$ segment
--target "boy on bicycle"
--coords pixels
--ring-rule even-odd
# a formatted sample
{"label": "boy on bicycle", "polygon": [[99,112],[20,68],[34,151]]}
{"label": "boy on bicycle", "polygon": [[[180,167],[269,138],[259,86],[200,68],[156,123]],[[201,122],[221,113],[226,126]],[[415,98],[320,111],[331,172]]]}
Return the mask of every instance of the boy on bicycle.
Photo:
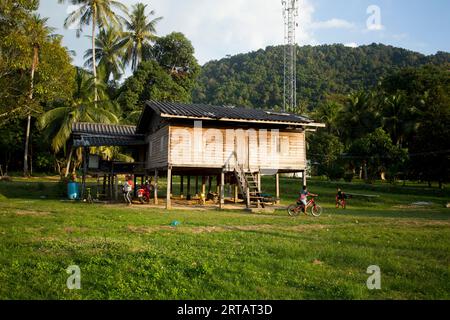
{"label": "boy on bicycle", "polygon": [[303,188],[301,192],[300,191],[300,196],[297,202],[298,205],[302,205],[303,209],[303,212],[306,216],[307,202],[307,197],[310,196],[318,196],[318,195],[310,193],[307,189],[307,186],[303,186]]}

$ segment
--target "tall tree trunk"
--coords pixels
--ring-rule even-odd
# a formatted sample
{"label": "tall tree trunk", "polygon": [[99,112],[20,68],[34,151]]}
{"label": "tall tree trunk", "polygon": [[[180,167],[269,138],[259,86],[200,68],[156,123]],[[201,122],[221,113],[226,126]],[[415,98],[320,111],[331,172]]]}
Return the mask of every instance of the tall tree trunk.
{"label": "tall tree trunk", "polygon": [[65,173],[65,177],[67,178],[69,174],[69,172],[71,161],[72,156],[73,152],[73,147],[71,147],[70,151],[68,156],[66,169]]}
{"label": "tall tree trunk", "polygon": [[367,163],[365,160],[363,163],[363,177],[364,181],[366,181],[367,183],[368,179],[368,172]]}
{"label": "tall tree trunk", "polygon": [[92,22],[92,48],[93,66],[94,86],[94,96],[95,106],[98,99],[97,82],[96,60],[95,38],[96,24],[96,17],[97,15],[96,8],[94,5],[93,9]]}
{"label": "tall tree trunk", "polygon": [[[27,125],[25,139],[24,161],[24,165],[23,172],[24,176],[29,176],[28,158],[29,144],[31,125],[31,112],[30,107],[27,113]],[[29,98],[29,102],[30,104],[33,98],[34,86],[34,76],[38,61],[38,54],[39,48],[35,45],[31,72],[30,89]]]}

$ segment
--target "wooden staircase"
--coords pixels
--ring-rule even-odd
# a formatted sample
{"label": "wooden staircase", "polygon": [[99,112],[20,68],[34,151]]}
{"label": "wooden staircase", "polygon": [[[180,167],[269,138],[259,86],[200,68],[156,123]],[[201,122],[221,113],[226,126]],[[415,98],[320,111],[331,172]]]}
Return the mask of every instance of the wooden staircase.
{"label": "wooden staircase", "polygon": [[256,206],[258,208],[262,207],[263,208],[265,207],[262,195],[261,196],[261,191],[258,186],[258,183],[255,176],[252,172],[246,172],[242,165],[237,165],[234,170],[235,176],[237,180],[240,191],[244,197],[248,209],[252,206]]}

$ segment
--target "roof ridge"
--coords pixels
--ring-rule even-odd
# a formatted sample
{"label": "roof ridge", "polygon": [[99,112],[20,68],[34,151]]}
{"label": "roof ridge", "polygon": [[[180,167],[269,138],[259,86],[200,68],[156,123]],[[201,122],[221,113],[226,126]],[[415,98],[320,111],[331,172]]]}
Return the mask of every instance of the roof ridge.
{"label": "roof ridge", "polygon": [[98,125],[102,125],[117,126],[121,126],[126,127],[124,126],[131,127],[136,127],[136,125],[122,124],[106,123],[90,122],[74,122],[73,125],[77,124],[81,124]]}

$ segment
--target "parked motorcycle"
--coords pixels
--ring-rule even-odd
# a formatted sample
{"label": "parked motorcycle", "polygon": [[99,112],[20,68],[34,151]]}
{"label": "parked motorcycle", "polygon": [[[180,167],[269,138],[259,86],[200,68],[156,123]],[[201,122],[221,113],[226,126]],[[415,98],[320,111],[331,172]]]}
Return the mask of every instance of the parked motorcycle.
{"label": "parked motorcycle", "polygon": [[137,195],[140,202],[140,203],[144,204],[145,203],[150,203],[151,185],[147,183],[145,185],[141,185],[141,186],[137,191]]}

